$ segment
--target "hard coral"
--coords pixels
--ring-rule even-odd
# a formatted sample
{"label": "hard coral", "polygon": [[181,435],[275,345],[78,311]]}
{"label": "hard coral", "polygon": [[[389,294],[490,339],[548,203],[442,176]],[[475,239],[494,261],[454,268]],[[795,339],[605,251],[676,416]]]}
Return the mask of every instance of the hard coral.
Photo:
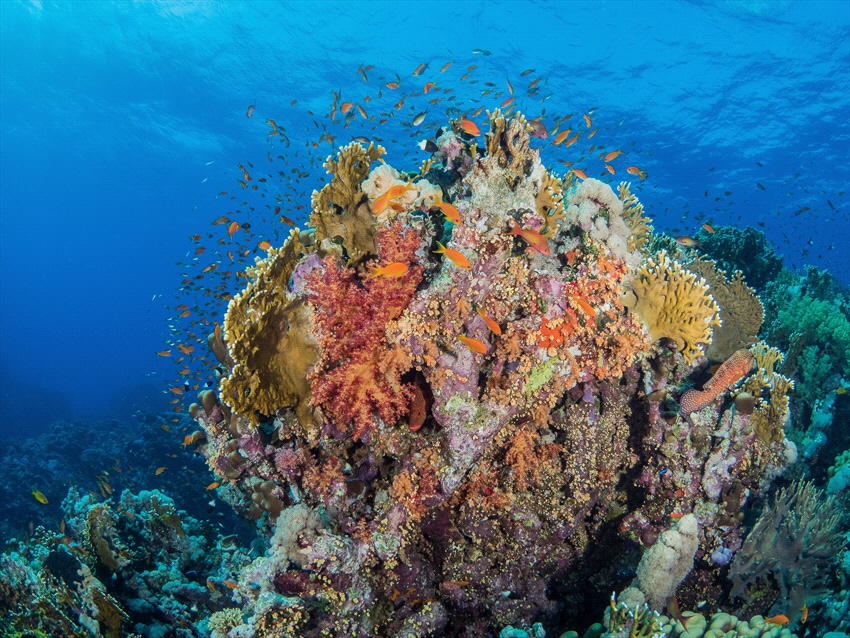
{"label": "hard coral", "polygon": [[688,271],[670,259],[666,252],[662,251],[653,259],[649,259],[637,272],[630,285],[630,289],[621,299],[624,305],[637,314],[643,321],[653,344],[662,338],[671,339],[687,363],[692,363],[703,354],[701,346],[711,343],[711,326],[720,325],[719,313],[720,309],[711,294],[705,280]]}
{"label": "hard coral", "polygon": [[318,359],[317,344],[310,334],[310,314],[303,297],[288,292],[287,286],[301,252],[297,232],[293,232],[280,252],[272,249],[266,258],[257,261],[256,266],[248,269],[249,281],[245,289],[230,301],[224,322],[224,337],[229,355],[235,364],[229,375],[221,380],[221,398],[227,406],[257,422],[258,414],[270,415],[285,407],[293,407],[304,428],[314,425],[310,406],[310,386],[306,377]]}
{"label": "hard coral", "polygon": [[720,308],[720,319],[722,323],[714,328],[711,343],[707,350],[707,355],[713,360],[724,360],[740,349],[749,347],[757,341],[757,335],[764,318],[764,309],[755,291],[746,284],[740,271],[735,272],[731,280],[719,269],[714,261],[696,260],[687,267],[704,278]]}
{"label": "hard coral", "polygon": [[375,254],[375,236],[377,229],[375,219],[368,205],[365,194],[361,189],[361,184],[369,175],[372,162],[378,160],[385,152],[384,147],[371,145],[365,149],[356,141],[340,149],[336,159],[328,158],[323,166],[333,177],[320,191],[314,191],[312,198],[312,213],[308,225],[316,228],[316,242],[341,236],[345,248],[350,258],[355,260],[367,254]]}

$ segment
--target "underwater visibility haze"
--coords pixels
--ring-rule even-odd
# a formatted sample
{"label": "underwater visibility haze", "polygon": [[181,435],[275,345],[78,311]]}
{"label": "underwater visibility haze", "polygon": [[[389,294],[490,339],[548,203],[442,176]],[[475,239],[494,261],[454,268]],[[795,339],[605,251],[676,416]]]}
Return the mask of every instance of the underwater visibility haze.
{"label": "underwater visibility haze", "polygon": [[0,2],[0,330],[0,636],[261,636],[656,637],[783,636],[839,638],[850,634],[850,253],[850,3],[845,1],[349,2]]}

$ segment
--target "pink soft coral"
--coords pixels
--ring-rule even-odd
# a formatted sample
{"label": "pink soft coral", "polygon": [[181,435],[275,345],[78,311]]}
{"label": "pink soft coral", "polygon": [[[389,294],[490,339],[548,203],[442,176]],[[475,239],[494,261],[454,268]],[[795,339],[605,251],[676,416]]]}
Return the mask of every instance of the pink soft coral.
{"label": "pink soft coral", "polygon": [[411,365],[405,351],[387,346],[385,337],[386,323],[397,318],[411,300],[422,277],[422,267],[413,261],[421,240],[413,230],[403,231],[401,224],[397,222],[378,231],[376,238],[381,265],[398,261],[411,264],[408,273],[398,278],[363,278],[353,268],[339,268],[336,257],[330,256],[323,261],[323,268],[315,270],[305,277],[308,299],[313,308],[314,332],[321,348],[321,356],[310,377],[312,385],[312,403],[322,407],[325,414],[338,428],[347,429],[348,424],[353,424],[353,438],[365,439],[373,424],[375,412],[384,422],[393,423],[406,413],[412,394],[411,386],[401,382],[401,376]]}

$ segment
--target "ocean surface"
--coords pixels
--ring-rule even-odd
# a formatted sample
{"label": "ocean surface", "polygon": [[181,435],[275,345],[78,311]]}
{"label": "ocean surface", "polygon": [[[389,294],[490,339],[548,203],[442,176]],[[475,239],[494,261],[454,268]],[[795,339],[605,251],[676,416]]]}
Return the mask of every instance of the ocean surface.
{"label": "ocean surface", "polygon": [[[143,455],[147,467],[181,471],[186,483],[165,483],[149,472],[136,474],[133,489],[161,489],[198,520],[215,517],[221,531],[250,540],[255,531],[220,501],[211,515],[209,485],[214,479],[201,458],[184,455],[185,408],[212,381],[205,337],[222,319],[229,299],[246,284],[239,273],[265,254],[262,241],[277,247],[310,217],[311,195],[325,184],[324,160],[357,137],[384,145],[388,164],[414,172],[428,155],[418,145],[459,117],[473,117],[484,132],[488,111],[514,109],[548,128],[548,137],[533,140],[544,164],[563,174],[576,169],[612,185],[629,179],[657,233],[687,240],[726,226],[760,231],[790,274],[826,282],[846,323],[850,262],[850,4],[844,0],[541,1],[159,2],[5,0],[0,6],[0,438],[9,451],[52,449],[54,485],[17,473],[3,490],[26,497],[29,509],[3,531],[12,534],[57,519],[29,495],[37,489],[57,508],[71,482],[87,491],[85,472],[129,465]],[[798,475],[826,485],[828,467],[843,448],[840,443]],[[836,363],[827,386],[845,418],[848,378]],[[830,445],[850,439],[847,422],[837,422],[824,435]],[[814,419],[816,398],[808,394],[804,419]],[[55,467],[73,457],[66,477]],[[582,132],[578,143],[557,134]],[[787,278],[788,296],[801,294]]]}

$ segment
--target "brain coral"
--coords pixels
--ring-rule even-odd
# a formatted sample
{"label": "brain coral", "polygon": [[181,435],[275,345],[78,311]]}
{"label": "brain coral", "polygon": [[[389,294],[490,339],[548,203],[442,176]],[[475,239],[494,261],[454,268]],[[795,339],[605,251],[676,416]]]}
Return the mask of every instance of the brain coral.
{"label": "brain coral", "polygon": [[664,337],[672,340],[686,362],[692,363],[703,354],[700,344],[711,344],[712,326],[721,324],[719,317],[720,309],[712,296],[704,279],[686,270],[670,259],[665,251],[660,251],[655,259],[649,259],[636,273],[627,291],[622,297],[623,304],[638,315],[644,322],[652,343]]}

